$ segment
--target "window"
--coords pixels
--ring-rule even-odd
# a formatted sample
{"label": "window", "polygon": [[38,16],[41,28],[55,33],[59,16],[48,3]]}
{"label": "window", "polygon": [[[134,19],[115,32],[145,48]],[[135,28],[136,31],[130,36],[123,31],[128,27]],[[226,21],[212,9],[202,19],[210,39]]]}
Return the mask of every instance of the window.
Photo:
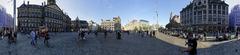
{"label": "window", "polygon": [[216,14],[218,12],[215,10],[213,10],[213,14]]}
{"label": "window", "polygon": [[213,9],[216,9],[217,7],[217,5],[213,5]]}
{"label": "window", "polygon": [[218,11],[218,14],[221,14],[221,11]]}
{"label": "window", "polygon": [[209,5],[208,8],[211,9],[212,9],[212,5]]}
{"label": "window", "polygon": [[212,14],[212,10],[209,10],[209,14]]}
{"label": "window", "polygon": [[206,10],[203,10],[203,14],[206,14]]}
{"label": "window", "polygon": [[221,9],[222,6],[220,5],[218,5],[218,9]]}
{"label": "window", "polygon": [[222,6],[222,10],[225,10],[225,6]]}
{"label": "window", "polygon": [[198,14],[196,13],[198,12],[194,12],[194,15]]}
{"label": "window", "polygon": [[202,13],[202,11],[198,11],[198,15],[201,15]]}
{"label": "window", "polygon": [[222,14],[225,15],[225,11],[222,11]]}

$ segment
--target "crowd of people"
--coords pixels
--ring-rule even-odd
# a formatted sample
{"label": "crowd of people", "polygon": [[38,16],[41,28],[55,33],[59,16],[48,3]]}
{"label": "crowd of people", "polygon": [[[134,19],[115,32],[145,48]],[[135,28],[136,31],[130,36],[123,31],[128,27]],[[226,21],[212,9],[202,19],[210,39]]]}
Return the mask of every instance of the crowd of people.
{"label": "crowd of people", "polygon": [[[14,30],[9,28],[6,28],[2,31],[1,31],[0,35],[1,33],[1,39],[3,40],[7,40],[8,42],[8,44],[16,43],[17,41],[17,34]],[[5,39],[6,36],[7,39]]]}
{"label": "crowd of people", "polygon": [[148,36],[151,37],[155,37],[155,35],[156,31],[138,31],[139,35],[142,37]]}
{"label": "crowd of people", "polygon": [[32,30],[30,33],[31,42],[30,42],[32,46],[37,47],[37,43],[38,39],[43,39],[43,43],[44,43],[46,47],[50,47],[49,44],[49,38],[50,40],[49,34],[47,28],[43,28],[45,27],[41,28],[38,30]]}
{"label": "crowd of people", "polygon": [[[86,34],[94,33],[96,38],[97,36],[98,38],[99,33],[103,33],[104,37],[104,39],[107,39],[108,37],[108,35],[111,35],[107,33],[113,33],[109,31],[100,31],[102,32],[96,31],[78,31],[78,38],[76,39],[81,40],[85,40],[86,38]],[[116,39],[121,40],[122,39],[121,35],[123,35],[120,33],[123,33],[119,31],[115,31],[116,35]]]}
{"label": "crowd of people", "polygon": [[[32,30],[31,32],[28,32],[27,37],[31,39],[30,43],[33,47],[37,48],[38,46],[38,42],[39,40],[43,40],[44,45],[47,47],[49,47],[49,39],[50,39],[48,31],[45,27],[43,27],[36,30]],[[123,36],[121,35],[125,33],[129,35],[130,33],[130,31],[126,32],[120,31],[100,31],[102,32],[94,31],[78,31],[78,39],[81,40],[86,40],[86,34],[95,34],[96,37],[100,36],[99,35],[99,33],[103,33],[103,38],[106,39],[111,36],[115,37],[117,40],[121,40],[124,38],[122,38]],[[1,39],[5,39],[5,37],[9,38],[7,39],[9,44],[12,44],[17,42],[17,33],[15,32],[11,29],[5,29],[5,31],[1,32],[0,31]],[[154,37],[155,35],[155,31],[139,31],[134,33],[137,33],[143,37],[146,36]],[[111,34],[109,33],[113,33],[113,35]]]}

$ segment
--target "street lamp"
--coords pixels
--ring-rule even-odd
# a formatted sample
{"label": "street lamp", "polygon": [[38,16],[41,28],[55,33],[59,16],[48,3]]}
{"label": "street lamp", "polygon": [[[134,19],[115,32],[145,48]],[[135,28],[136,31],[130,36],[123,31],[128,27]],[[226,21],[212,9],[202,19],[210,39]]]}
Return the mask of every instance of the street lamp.
{"label": "street lamp", "polygon": [[14,33],[16,30],[16,18],[17,20],[16,15],[16,0],[13,0],[13,16],[14,22],[12,23],[14,23],[13,27],[14,29]]}

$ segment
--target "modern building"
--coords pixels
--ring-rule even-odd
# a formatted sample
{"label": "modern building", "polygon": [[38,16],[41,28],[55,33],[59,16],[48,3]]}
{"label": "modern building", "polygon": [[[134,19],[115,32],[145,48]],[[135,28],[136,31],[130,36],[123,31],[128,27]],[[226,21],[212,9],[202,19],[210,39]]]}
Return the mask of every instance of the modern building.
{"label": "modern building", "polygon": [[101,29],[108,31],[121,31],[121,19],[118,15],[118,17],[113,17],[113,20],[102,20],[102,22],[100,26],[101,26]]}
{"label": "modern building", "polygon": [[29,4],[29,0],[26,5],[25,2],[19,7],[18,8],[18,30],[22,32],[27,32],[33,30],[38,30],[39,25],[40,26],[44,26],[48,27],[49,31],[52,32],[57,32],[70,31],[71,18],[58,7],[58,5],[57,5],[55,0],[47,0],[47,4],[45,4],[45,2],[40,5]]}
{"label": "modern building", "polygon": [[235,8],[232,9],[230,14],[229,15],[229,19],[230,23],[229,21],[229,26],[232,30],[236,30],[236,28],[239,32],[240,30],[240,4],[237,5],[233,7]]}
{"label": "modern building", "polygon": [[151,27],[149,23],[149,21],[145,20],[132,20],[132,21],[124,26],[124,30],[131,31],[146,31],[151,29]]}
{"label": "modern building", "polygon": [[76,20],[71,21],[71,31],[88,31],[89,29],[89,25],[87,21],[83,20],[80,20],[77,16]]}
{"label": "modern building", "polygon": [[6,13],[6,9],[4,7],[0,5],[0,30],[3,30],[5,28],[13,28],[14,23],[12,22],[14,22],[12,16],[10,14]]}
{"label": "modern building", "polygon": [[180,15],[181,13],[180,17],[181,23],[183,26],[184,30],[188,30],[190,29],[194,30],[193,29],[197,31],[201,30],[208,31],[222,31],[227,29],[229,21],[228,14],[228,9],[229,5],[224,2],[226,1],[220,0],[193,0],[191,3],[181,10]]}

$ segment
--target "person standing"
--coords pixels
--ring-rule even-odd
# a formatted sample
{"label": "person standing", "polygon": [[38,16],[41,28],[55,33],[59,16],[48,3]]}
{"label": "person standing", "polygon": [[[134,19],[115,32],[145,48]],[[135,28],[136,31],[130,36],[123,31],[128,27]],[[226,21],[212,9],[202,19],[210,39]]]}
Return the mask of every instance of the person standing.
{"label": "person standing", "polygon": [[85,32],[81,31],[81,39],[84,40],[85,38]]}
{"label": "person standing", "polygon": [[104,37],[106,40],[107,35],[107,31],[104,31]]}
{"label": "person standing", "polygon": [[98,33],[99,32],[95,31],[95,35],[97,38]]}
{"label": "person standing", "polygon": [[1,31],[0,35],[1,33],[0,37],[1,35],[1,40],[3,40],[4,35],[4,31]]}
{"label": "person standing", "polygon": [[239,34],[237,30],[235,37],[236,35],[237,40],[239,37],[238,36]]}
{"label": "person standing", "polygon": [[36,39],[37,41],[36,32],[35,31],[31,31],[30,35],[31,37],[31,45],[35,47],[36,47]]}
{"label": "person standing", "polygon": [[47,31],[43,33],[44,37],[44,43],[46,47],[50,47],[49,44],[49,42],[48,42],[50,38],[48,32]]}
{"label": "person standing", "polygon": [[152,35],[153,33],[153,37],[155,37],[155,31],[153,31]]}
{"label": "person standing", "polygon": [[119,40],[123,39],[121,37],[121,33],[119,32],[117,32],[117,39]]}
{"label": "person standing", "polygon": [[13,34],[11,30],[9,29],[7,29],[6,34],[6,35],[8,38],[8,43],[11,44],[14,42],[14,38],[12,34]]}
{"label": "person standing", "polygon": [[188,45],[188,48],[182,52],[188,52],[189,55],[197,55],[197,46],[198,42],[197,44],[197,39],[193,37],[193,34],[191,33],[189,33],[188,38],[188,40],[186,44]]}

